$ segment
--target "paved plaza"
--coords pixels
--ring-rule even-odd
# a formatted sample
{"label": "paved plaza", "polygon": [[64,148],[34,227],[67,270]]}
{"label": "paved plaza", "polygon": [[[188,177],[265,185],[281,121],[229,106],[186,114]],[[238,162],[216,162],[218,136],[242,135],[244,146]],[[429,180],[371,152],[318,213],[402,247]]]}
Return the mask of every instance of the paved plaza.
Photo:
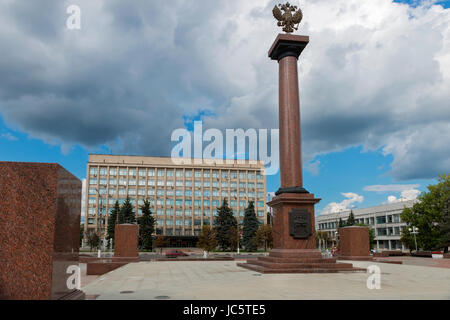
{"label": "paved plaza", "polygon": [[364,273],[310,274],[260,274],[235,266],[238,261],[184,262],[179,261],[167,262],[151,262],[132,263],[104,275],[83,282],[82,290],[90,297],[95,297],[99,300],[108,299],[155,299],[163,297],[180,300],[259,300],[278,299],[282,300],[329,299],[450,299],[450,268],[445,266],[437,268],[431,266],[407,264],[400,265],[394,264],[352,261],[355,267],[379,266],[381,270],[381,289],[368,289],[366,284],[369,275]]}

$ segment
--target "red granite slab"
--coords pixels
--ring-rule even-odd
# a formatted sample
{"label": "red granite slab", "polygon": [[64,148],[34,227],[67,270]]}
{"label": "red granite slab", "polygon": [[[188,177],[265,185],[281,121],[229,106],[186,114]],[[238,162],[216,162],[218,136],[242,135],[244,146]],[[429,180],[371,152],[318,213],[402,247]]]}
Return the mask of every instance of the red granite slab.
{"label": "red granite slab", "polygon": [[69,296],[80,298],[80,292],[68,289],[66,283],[69,276],[66,272],[69,265],[78,265],[78,255],[80,231],[81,196],[81,181],[57,164],[4,162],[0,163],[0,299],[63,299]]}
{"label": "red granite slab", "polygon": [[139,257],[138,246],[138,237],[139,229],[137,225],[133,224],[122,224],[115,226],[114,251],[114,257]]}

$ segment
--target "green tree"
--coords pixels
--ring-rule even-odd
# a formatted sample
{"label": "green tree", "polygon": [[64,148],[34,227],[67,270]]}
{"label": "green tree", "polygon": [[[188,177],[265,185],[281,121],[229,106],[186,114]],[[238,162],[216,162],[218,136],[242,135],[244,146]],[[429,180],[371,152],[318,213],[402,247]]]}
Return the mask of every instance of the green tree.
{"label": "green tree", "polygon": [[244,246],[247,251],[256,251],[257,247],[252,240],[256,233],[259,227],[259,223],[256,215],[254,205],[254,201],[249,201],[248,206],[245,210],[245,214],[243,222],[243,242],[242,240]]}
{"label": "green tree", "polygon": [[130,200],[128,196],[127,197],[120,210],[119,219],[119,224],[134,224],[136,221],[135,214],[133,210],[133,207]]}
{"label": "green tree", "polygon": [[352,209],[351,211],[348,218],[346,225],[347,226],[351,226],[355,225],[355,219]]}
{"label": "green tree", "polygon": [[232,251],[236,251],[238,246],[240,243],[240,235],[239,231],[237,227],[231,227],[229,230],[229,235],[230,247]]}
{"label": "green tree", "polygon": [[263,225],[260,225],[252,240],[252,241],[256,247],[264,247],[264,250],[267,251],[267,249],[272,247],[273,245],[273,230],[271,225],[267,225],[261,224]]}
{"label": "green tree", "polygon": [[401,241],[411,249],[414,242],[413,234],[408,229],[413,226],[419,228],[419,233],[416,234],[418,247],[424,250],[432,250],[441,248],[445,245],[444,236],[447,231],[445,222],[446,216],[444,212],[447,202],[450,197],[450,175],[443,174],[438,180],[438,184],[427,186],[428,191],[421,194],[418,198],[418,202],[414,203],[413,208],[404,208],[400,218],[410,226],[404,229]]}
{"label": "green tree", "polygon": [[230,239],[230,228],[237,227],[237,221],[233,214],[232,209],[228,205],[228,201],[225,199],[222,204],[222,206],[217,208],[217,215],[215,219],[215,226],[217,234],[218,243],[222,251],[224,251],[229,248],[230,248],[231,244]]}
{"label": "green tree", "polygon": [[198,237],[197,247],[201,248],[202,249],[208,253],[212,251],[216,248],[218,244],[217,237],[217,233],[215,229],[213,227],[205,225],[202,229]]}
{"label": "green tree", "polygon": [[446,253],[448,252],[448,248],[450,245],[450,198],[448,198],[445,203],[444,208],[442,219],[439,226],[440,231],[441,235],[441,244],[444,248],[444,252]]}
{"label": "green tree", "polygon": [[99,235],[95,232],[93,232],[89,234],[88,239],[88,245],[90,246],[91,252],[93,248],[98,249],[100,245],[100,239]]}
{"label": "green tree", "polygon": [[155,230],[155,219],[152,214],[150,207],[150,202],[146,199],[141,207],[142,213],[142,217],[139,217],[138,221],[139,227],[139,236],[142,247],[145,250],[152,250],[153,234]]}
{"label": "green tree", "polygon": [[108,221],[107,233],[108,247],[112,241],[112,247],[114,247],[114,240],[115,226],[118,219],[118,217],[120,210],[120,206],[118,201],[116,200],[115,204],[109,216]]}
{"label": "green tree", "polygon": [[338,228],[340,228],[345,227],[345,223],[343,222],[342,218],[339,218]]}

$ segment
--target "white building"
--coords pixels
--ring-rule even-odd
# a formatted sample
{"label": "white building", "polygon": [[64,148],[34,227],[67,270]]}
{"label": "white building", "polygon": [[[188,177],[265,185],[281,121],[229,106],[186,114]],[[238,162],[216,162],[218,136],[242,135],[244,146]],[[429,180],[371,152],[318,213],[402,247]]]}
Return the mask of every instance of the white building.
{"label": "white building", "polygon": [[[382,205],[366,208],[357,208],[352,210],[357,224],[366,224],[375,230],[376,249],[381,251],[384,250],[406,250],[407,248],[402,244],[400,240],[403,230],[407,227],[406,223],[401,221],[400,215],[404,208],[409,208],[413,206],[414,200]],[[316,216],[315,222],[316,224],[316,229],[328,233],[330,239],[336,240],[337,227],[341,218],[345,223],[349,216],[350,210],[335,213],[325,214]]]}

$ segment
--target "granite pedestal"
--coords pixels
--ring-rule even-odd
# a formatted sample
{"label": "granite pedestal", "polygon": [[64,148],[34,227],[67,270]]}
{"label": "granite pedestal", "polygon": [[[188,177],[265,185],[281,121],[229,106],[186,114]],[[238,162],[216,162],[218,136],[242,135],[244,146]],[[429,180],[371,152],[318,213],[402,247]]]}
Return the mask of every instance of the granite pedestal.
{"label": "granite pedestal", "polygon": [[68,267],[73,265],[78,266],[78,258],[80,234],[81,192],[81,181],[57,164],[0,162],[0,295],[0,299],[29,300],[68,299],[84,299],[84,295],[80,290],[68,288],[67,279],[73,275],[66,272]]}
{"label": "granite pedestal", "polygon": [[374,259],[370,254],[370,243],[369,228],[361,226],[351,226],[347,227],[339,228],[339,239],[340,251],[339,260],[356,260],[369,261]]}
{"label": "granite pedestal", "polygon": [[137,225],[133,224],[123,224],[115,226],[114,241],[114,257],[119,258],[139,258],[138,245],[138,237],[139,229]]}

